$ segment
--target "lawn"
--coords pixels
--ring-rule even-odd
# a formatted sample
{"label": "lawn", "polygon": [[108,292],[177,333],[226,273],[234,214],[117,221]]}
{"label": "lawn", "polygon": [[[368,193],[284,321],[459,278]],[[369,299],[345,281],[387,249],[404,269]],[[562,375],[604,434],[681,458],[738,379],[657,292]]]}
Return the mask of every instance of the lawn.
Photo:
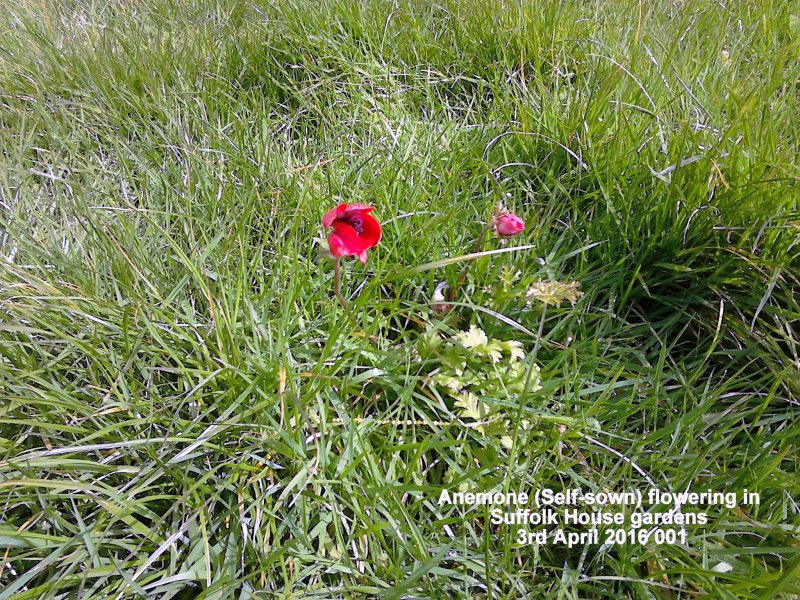
{"label": "lawn", "polygon": [[[0,599],[47,598],[774,598],[800,595],[800,101],[800,6],[793,2],[443,0],[439,2],[372,0],[5,0],[0,15]],[[665,528],[680,535],[634,535],[610,544],[584,536],[573,544],[519,540],[519,526],[493,523],[492,505],[444,502],[441,495],[562,493],[579,491],[578,505],[552,507],[595,514],[586,495],[706,493],[705,499],[605,507],[625,515],[704,514],[705,522]],[[365,261],[343,258],[340,303],[321,217],[340,203],[372,205],[383,235]],[[498,209],[523,218],[525,232],[500,240],[491,225]],[[524,530],[582,534],[592,526],[575,523]],[[709,500],[733,493],[734,503]]]}

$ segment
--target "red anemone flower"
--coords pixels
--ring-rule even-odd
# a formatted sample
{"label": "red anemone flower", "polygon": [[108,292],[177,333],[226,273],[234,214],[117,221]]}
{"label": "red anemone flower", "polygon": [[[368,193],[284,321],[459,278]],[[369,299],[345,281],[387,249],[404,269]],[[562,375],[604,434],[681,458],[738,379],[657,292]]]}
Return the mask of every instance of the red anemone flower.
{"label": "red anemone flower", "polygon": [[381,238],[381,227],[379,222],[370,214],[375,208],[368,205],[343,203],[325,213],[322,220],[322,226],[334,229],[328,235],[328,243],[331,256],[337,259],[346,256],[357,256],[364,265],[367,261],[367,250],[377,245]]}

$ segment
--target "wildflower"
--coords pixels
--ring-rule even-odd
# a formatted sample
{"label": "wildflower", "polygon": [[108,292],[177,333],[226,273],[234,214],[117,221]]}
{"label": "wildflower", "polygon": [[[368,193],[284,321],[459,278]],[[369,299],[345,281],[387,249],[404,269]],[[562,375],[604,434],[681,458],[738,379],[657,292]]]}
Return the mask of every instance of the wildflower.
{"label": "wildflower", "polygon": [[533,298],[547,305],[551,305],[559,306],[567,299],[573,306],[584,294],[580,289],[580,282],[576,281],[570,282],[557,282],[541,281],[533,284],[526,293],[529,305]]}
{"label": "wildflower", "polygon": [[524,231],[525,225],[523,220],[519,217],[511,213],[503,213],[495,219],[495,230],[501,238],[505,238],[514,236]]}
{"label": "wildflower", "polygon": [[322,219],[322,226],[333,229],[328,235],[328,245],[330,256],[335,259],[347,256],[357,256],[364,265],[367,261],[367,250],[377,245],[381,238],[382,233],[380,223],[370,214],[375,208],[371,206],[358,204],[347,204],[343,203],[325,213]]}

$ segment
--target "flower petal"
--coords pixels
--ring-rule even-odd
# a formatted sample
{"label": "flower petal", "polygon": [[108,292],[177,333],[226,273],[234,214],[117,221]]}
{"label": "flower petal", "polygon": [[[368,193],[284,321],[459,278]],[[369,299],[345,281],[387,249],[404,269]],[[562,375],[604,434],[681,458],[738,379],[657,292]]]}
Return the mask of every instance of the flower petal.
{"label": "flower petal", "polygon": [[346,244],[344,240],[335,232],[331,232],[328,237],[329,254],[334,258],[339,258],[348,255]]}
{"label": "flower petal", "polygon": [[360,236],[352,226],[342,221],[336,220],[332,226],[334,231],[331,235],[336,234],[341,243],[341,247],[344,252],[341,256],[348,255],[354,255],[359,254],[372,246]]}
{"label": "flower petal", "polygon": [[524,231],[525,225],[523,220],[515,214],[507,213],[497,217],[495,224],[495,228],[498,234],[502,237],[510,237],[518,234]]}
{"label": "flower petal", "polygon": [[381,238],[382,234],[382,230],[379,222],[371,215],[363,212],[360,237],[369,245],[365,247],[369,248],[377,245]]}
{"label": "flower petal", "polygon": [[333,221],[347,210],[350,205],[343,203],[331,209],[325,213],[322,219],[322,223],[323,227],[328,228],[332,226]]}
{"label": "flower petal", "polygon": [[367,214],[373,211],[374,207],[368,205],[358,204],[352,204],[342,203],[337,206],[327,211],[322,218],[322,223],[323,227],[327,228],[331,227],[334,220],[341,218],[345,218],[348,213],[354,213]]}
{"label": "flower petal", "polygon": [[365,214],[372,212],[376,208],[370,205],[356,204],[343,204],[336,208],[346,207],[342,211],[342,216],[343,216],[350,212],[359,212]]}

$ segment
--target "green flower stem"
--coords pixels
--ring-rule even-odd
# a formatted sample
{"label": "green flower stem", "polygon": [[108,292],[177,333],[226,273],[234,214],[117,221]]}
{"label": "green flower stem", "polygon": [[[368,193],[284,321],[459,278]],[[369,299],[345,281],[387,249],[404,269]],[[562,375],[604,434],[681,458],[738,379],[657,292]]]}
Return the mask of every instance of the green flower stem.
{"label": "green flower stem", "polygon": [[354,316],[351,311],[348,303],[341,292],[341,259],[337,258],[334,262],[334,293],[344,309],[349,319],[356,325],[356,321]]}

